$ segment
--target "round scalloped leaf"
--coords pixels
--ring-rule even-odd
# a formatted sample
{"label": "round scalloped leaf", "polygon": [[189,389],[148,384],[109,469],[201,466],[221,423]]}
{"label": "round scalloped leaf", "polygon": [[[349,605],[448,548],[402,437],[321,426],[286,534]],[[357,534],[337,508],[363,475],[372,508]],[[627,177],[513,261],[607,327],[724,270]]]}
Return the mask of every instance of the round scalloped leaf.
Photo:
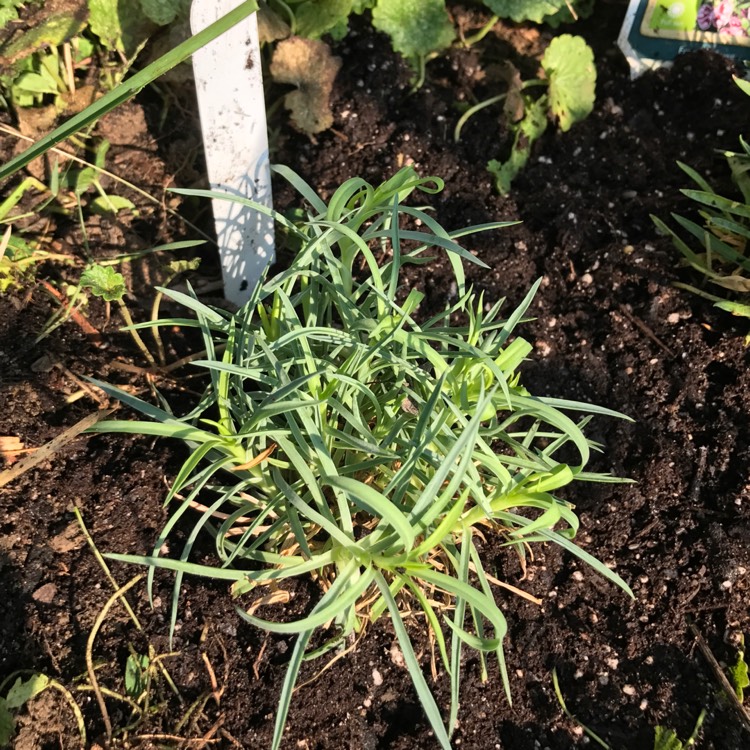
{"label": "round scalloped leaf", "polygon": [[295,7],[294,12],[296,23],[296,35],[311,38],[317,38],[342,26],[346,29],[348,17],[352,10],[352,0],[308,0]]}
{"label": "round scalloped leaf", "polygon": [[94,265],[85,270],[82,274],[79,283],[82,288],[90,288],[93,296],[100,297],[109,302],[122,299],[127,290],[125,284],[124,277],[110,266]]}
{"label": "round scalloped leaf", "polygon": [[553,39],[542,59],[542,65],[549,80],[549,91],[550,111],[557,120],[561,131],[567,131],[574,124],[588,116],[593,109],[595,100],[596,71],[593,53],[583,38],[566,34]]}
{"label": "round scalloped leaf", "polygon": [[291,84],[298,88],[285,96],[285,106],[290,110],[292,121],[297,128],[309,134],[319,133],[333,125],[333,115],[330,105],[330,98],[334,80],[341,66],[341,59],[332,55],[329,45],[319,40],[309,39],[294,36],[279,42],[274,52],[270,67],[271,75],[275,82]]}
{"label": "round scalloped leaf", "polygon": [[455,37],[455,31],[445,7],[444,0],[379,0],[372,12],[372,24],[377,30],[390,35],[393,50],[407,58],[417,58],[443,49],[449,46]]}
{"label": "round scalloped leaf", "polygon": [[183,0],[140,0],[141,9],[148,18],[159,26],[165,26],[173,22],[181,12],[187,9],[188,3]]}
{"label": "round scalloped leaf", "polygon": [[495,14],[503,18],[519,22],[531,21],[540,24],[546,17],[554,14],[567,5],[566,0],[484,0],[484,4]]}

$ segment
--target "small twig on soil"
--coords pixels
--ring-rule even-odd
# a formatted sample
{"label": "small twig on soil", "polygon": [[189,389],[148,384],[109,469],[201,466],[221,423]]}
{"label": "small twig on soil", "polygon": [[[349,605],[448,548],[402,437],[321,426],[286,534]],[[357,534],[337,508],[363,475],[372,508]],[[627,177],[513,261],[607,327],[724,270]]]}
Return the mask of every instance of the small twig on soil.
{"label": "small twig on soil", "polygon": [[52,457],[87,429],[92,426],[100,419],[111,414],[111,409],[99,411],[84,418],[30,455],[16,463],[13,467],[0,473],[0,487],[4,486],[17,478],[38,464]]}
{"label": "small twig on soil", "polygon": [[745,730],[750,732],[750,715],[740,701],[734,689],[710,648],[693,622],[691,618],[687,617],[687,622],[699,648],[712,669],[717,680],[720,684],[728,699],[735,709]]}
{"label": "small twig on soil", "polygon": [[706,467],[708,450],[708,446],[701,446],[699,449],[699,453],[698,466],[689,491],[688,502],[692,505],[697,504],[699,498],[702,482]]}
{"label": "small twig on soil", "polygon": [[234,746],[241,749],[239,750],[244,750],[244,746],[226,730],[221,728],[220,734],[226,739]]}
{"label": "small twig on soil", "polygon": [[[73,511],[80,528],[95,558],[104,572],[114,591],[120,590],[119,584],[112,574],[110,569],[97,547],[84,521],[79,506],[75,505]],[[151,660],[158,668],[170,687],[181,703],[185,702],[162,660],[168,657],[178,655],[174,653],[169,653],[158,656],[152,656]],[[143,628],[137,616],[125,596],[122,596],[122,603],[137,630],[143,633]]]}
{"label": "small twig on soil", "polygon": [[661,341],[651,329],[642,321],[630,312],[625,305],[620,305],[620,310],[626,318],[651,340],[655,343],[666,353],[671,357],[675,356],[673,351]]}
{"label": "small twig on soil", "polygon": [[192,746],[197,745],[201,747],[207,744],[219,743],[219,739],[194,738],[192,739],[182,737],[178,735],[166,734],[140,734],[134,736],[134,739],[141,740],[157,741],[178,742],[182,746]]}
{"label": "small twig on soil", "polygon": [[[73,509],[74,515],[78,523],[79,527],[95,558],[104,572],[115,592],[119,590],[120,586],[112,574],[109,567],[99,551],[84,522],[80,509],[76,503]],[[139,620],[125,597],[122,600],[123,605],[135,626],[138,631],[142,632],[143,629]]]}
{"label": "small twig on soil", "polygon": [[109,404],[108,398],[98,394],[103,393],[99,389],[93,388],[88,384],[81,380],[72,372],[70,370],[60,363],[56,363],[53,367],[57,368],[77,385],[84,395],[88,395],[91,399],[96,401],[102,408],[106,408]]}
{"label": "small twig on soil", "polygon": [[[200,638],[201,650],[201,656],[209,676],[212,690],[212,695],[218,708],[226,685],[226,680],[220,688],[214,670],[207,653],[203,649],[208,631],[208,625],[205,625]],[[226,656],[226,650],[223,654]],[[226,665],[226,658],[225,659],[225,667]]]}
{"label": "small twig on soil", "polygon": [[267,632],[266,635],[256,658],[253,663],[252,668],[254,676],[257,682],[260,678],[259,669],[259,665],[265,652],[269,636]]}
{"label": "small twig on soil", "polygon": [[198,748],[203,747],[209,743],[219,741],[211,738],[219,730],[224,723],[225,719],[223,713],[206,733],[202,739],[202,744],[198,744]]}

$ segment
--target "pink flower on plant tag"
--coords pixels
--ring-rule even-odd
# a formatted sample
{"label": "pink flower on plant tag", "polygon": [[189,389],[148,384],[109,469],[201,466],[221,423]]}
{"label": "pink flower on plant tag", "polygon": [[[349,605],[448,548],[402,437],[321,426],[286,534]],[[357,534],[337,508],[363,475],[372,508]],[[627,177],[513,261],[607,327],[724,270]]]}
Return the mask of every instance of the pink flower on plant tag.
{"label": "pink flower on plant tag", "polygon": [[728,30],[734,18],[735,7],[734,0],[722,0],[714,6],[714,12],[715,26],[720,33],[732,33]]}
{"label": "pink flower on plant tag", "polygon": [[709,30],[715,24],[715,17],[713,8],[711,4],[706,3],[701,5],[698,11],[697,20],[698,28],[703,31]]}

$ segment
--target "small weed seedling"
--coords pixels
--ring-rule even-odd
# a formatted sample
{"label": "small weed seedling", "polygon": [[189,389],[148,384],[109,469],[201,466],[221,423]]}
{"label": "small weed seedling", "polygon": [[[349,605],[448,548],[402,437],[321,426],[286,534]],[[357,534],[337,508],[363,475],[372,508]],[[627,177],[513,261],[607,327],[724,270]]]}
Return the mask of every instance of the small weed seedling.
{"label": "small weed seedling", "polygon": [[729,667],[729,679],[740,704],[744,704],[745,693],[745,689],[750,687],[750,677],[747,663],[745,660],[745,640],[743,635],[740,639],[740,643],[737,652],[737,658],[734,664]]}
{"label": "small weed seedling", "polygon": [[124,298],[127,290],[124,277],[110,266],[94,265],[86,269],[82,275],[80,281],[80,287],[90,289],[92,294],[105,300],[108,304],[114,301],[118,304],[121,313],[128,327],[127,329],[138,347],[151,366],[155,366],[156,362],[137,331],[134,327],[134,322]]}
{"label": "small weed seedling", "polygon": [[[509,193],[512,181],[527,163],[533,145],[544,133],[551,118],[565,133],[576,123],[586,118],[592,111],[595,99],[596,70],[592,51],[581,37],[562,35],[552,40],[541,61],[546,78],[522,82],[518,73],[508,76],[509,90],[475,105],[465,112],[456,125],[454,136],[457,142],[460,138],[463,127],[470,117],[486,107],[503,102],[506,125],[514,136],[510,155],[505,161],[491,160],[486,168],[494,176],[496,189],[503,195]],[[543,86],[545,93],[535,98],[528,92]]]}
{"label": "small weed seedling", "polygon": [[[447,750],[457,717],[464,647],[476,650],[484,675],[488,655],[495,659],[510,699],[503,644],[507,625],[475,541],[483,534],[498,534],[523,557],[532,542],[557,543],[629,593],[629,588],[616,574],[573,542],[579,521],[571,505],[552,494],[575,481],[613,482],[612,476],[585,471],[592,450],[600,449],[583,435],[591,415],[622,416],[611,410],[559,399],[534,397],[521,385],[518,367],[533,347],[513,332],[527,311],[539,283],[507,318],[500,317],[501,301],[491,305],[465,288],[463,261],[483,265],[456,240],[473,232],[505,226],[501,222],[447,233],[425,210],[403,204],[410,193],[437,193],[443,183],[406,168],[377,188],[356,177],[343,184],[326,204],[294,172],[278,167],[311,206],[307,219],[297,224],[271,211],[300,247],[289,269],[257,285],[250,302],[234,315],[205,305],[192,294],[160,290],[197,315],[193,323],[203,336],[207,358],[195,362],[211,379],[197,408],[181,418],[97,380],[108,393],[153,421],[100,421],[93,430],[166,436],[184,440],[192,450],[167,495],[174,509],[150,556],[111,555],[112,559],[148,565],[150,583],[156,566],[176,571],[171,620],[174,628],[182,579],[186,572],[231,581],[234,596],[250,596],[239,612],[252,625],[277,633],[298,635],[282,690],[272,747],[279,748],[294,687],[313,634],[321,627],[328,630],[324,654],[388,612],[419,698],[441,747]],[[444,311],[418,323],[416,313],[424,294],[404,286],[404,267],[426,263],[429,249],[446,250],[459,295]],[[450,681],[451,706],[444,718],[429,688],[403,619],[401,602],[423,613]],[[256,610],[289,600],[287,580],[312,576],[323,595],[308,615],[297,621],[261,618]],[[214,534],[220,567],[191,563],[191,548],[203,529]],[[178,522],[198,513],[177,560],[162,557],[161,550]],[[189,191],[194,195],[218,197],[207,191]],[[267,213],[267,208],[233,197]],[[576,420],[568,412],[588,414]]]}

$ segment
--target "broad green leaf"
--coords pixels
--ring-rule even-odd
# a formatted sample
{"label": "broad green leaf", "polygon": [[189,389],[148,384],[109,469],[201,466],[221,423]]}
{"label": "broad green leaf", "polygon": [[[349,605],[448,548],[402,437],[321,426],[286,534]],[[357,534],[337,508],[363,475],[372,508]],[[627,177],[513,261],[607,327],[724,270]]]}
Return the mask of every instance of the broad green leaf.
{"label": "broad green leaf", "polygon": [[331,31],[342,24],[346,25],[348,17],[352,10],[352,0],[308,0],[294,6],[295,31],[297,35],[309,38],[317,38]]}
{"label": "broad green leaf", "polygon": [[669,728],[656,725],[654,737],[654,750],[684,750],[685,746],[678,736],[675,731]]}
{"label": "broad green leaf", "polygon": [[96,35],[107,49],[120,49],[122,41],[122,32],[120,15],[118,11],[118,5],[121,5],[121,0],[88,0],[89,12],[89,27],[92,33]]}
{"label": "broad green leaf", "polygon": [[455,37],[455,32],[443,0],[379,0],[372,12],[372,23],[376,29],[390,36],[393,49],[407,58],[419,58],[444,49],[450,45]]}
{"label": "broad green leaf", "polygon": [[13,88],[14,96],[21,94],[31,94],[35,95],[48,94],[59,94],[56,82],[47,75],[31,71],[27,71],[19,75],[13,83]]}
{"label": "broad green leaf", "polygon": [[685,750],[694,746],[707,712],[703,708],[697,720],[691,736],[683,743],[673,730],[660,726],[655,726],[654,750]]}
{"label": "broad green leaf", "polygon": [[81,32],[85,26],[85,21],[81,14],[71,11],[62,11],[50,15],[40,23],[24,32],[0,50],[4,59],[14,61],[27,56],[44,47],[57,47]]}
{"label": "broad green leaf", "polygon": [[581,37],[564,34],[553,39],[542,58],[542,65],[549,80],[549,101],[551,113],[557,118],[561,130],[565,132],[574,124],[586,118],[593,109],[595,101],[596,70],[592,50]]}
{"label": "broad green leaf", "polygon": [[21,707],[27,702],[46,689],[50,682],[48,676],[41,674],[35,674],[24,681],[20,676],[15,682],[6,695],[5,702],[8,709],[16,709]]}
{"label": "broad green leaf", "polygon": [[541,23],[545,17],[555,14],[566,5],[566,0],[484,0],[484,4],[494,13],[503,18],[508,18],[519,23],[529,21]]}
{"label": "broad green leaf", "polygon": [[189,0],[139,0],[144,14],[155,23],[160,26],[164,26],[173,22],[180,15],[186,12],[189,6]]}
{"label": "broad green leaf", "polygon": [[111,266],[94,265],[86,269],[82,274],[80,280],[80,286],[84,288],[90,288],[92,293],[108,302],[121,300],[127,290],[125,283],[124,277]]}
{"label": "broad green leaf", "polygon": [[738,86],[746,95],[750,96],[750,81],[742,79],[737,76],[733,76],[734,81]]}
{"label": "broad green leaf", "polygon": [[91,201],[91,208],[93,212],[101,215],[112,214],[116,214],[122,210],[129,210],[134,211],[136,208],[132,201],[124,197],[116,195],[108,195],[106,196],[98,196]]}
{"label": "broad green leaf", "polygon": [[742,648],[738,649],[736,662],[728,668],[730,681],[735,690],[738,699],[740,703],[744,703],[744,692],[746,688],[750,687],[750,677],[748,673],[748,665],[745,660],[744,643],[743,637]]}
{"label": "broad green leaf", "polygon": [[147,684],[147,671],[149,667],[150,661],[148,656],[144,654],[130,654],[126,662],[125,674],[124,678],[125,690],[129,697],[136,700],[140,697],[146,688]]}
{"label": "broad green leaf", "polygon": [[[13,715],[8,708],[6,700],[0,697],[0,748],[4,748],[10,745],[10,743],[15,733],[15,721]],[[3,17],[0,13],[0,19]]]}
{"label": "broad green leaf", "polygon": [[4,29],[9,22],[18,19],[18,8],[22,6],[26,0],[4,0],[4,2],[0,2],[0,29]]}

